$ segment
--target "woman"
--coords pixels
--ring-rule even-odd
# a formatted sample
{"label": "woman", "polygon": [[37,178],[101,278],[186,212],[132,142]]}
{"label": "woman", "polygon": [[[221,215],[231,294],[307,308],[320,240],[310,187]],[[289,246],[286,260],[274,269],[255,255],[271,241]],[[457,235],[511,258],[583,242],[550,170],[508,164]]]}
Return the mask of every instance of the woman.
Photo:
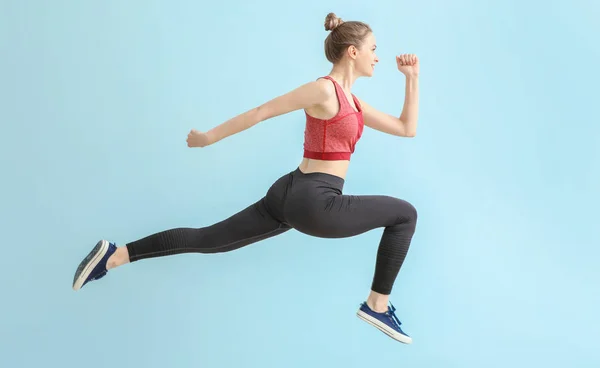
{"label": "woman", "polygon": [[364,125],[395,136],[412,137],[416,134],[418,106],[418,59],[412,54],[396,56],[398,69],[406,76],[405,100],[403,110],[399,118],[377,111],[351,93],[351,87],[357,78],[372,76],[377,62],[375,38],[370,27],[363,22],[344,22],[331,12],[325,19],[325,29],[331,32],[325,40],[325,56],[334,65],[329,75],[303,85],[290,92],[242,114],[206,132],[192,130],[187,137],[188,147],[205,147],[271,118],[300,109],[306,111],[306,125],[303,159],[297,169],[284,175],[271,186],[264,197],[231,217],[209,226],[200,228],[178,228],[160,232],[119,247],[105,240],[100,241],[78,266],[72,285],[76,291],[89,282],[104,277],[110,269],[142,259],[185,253],[207,253],[228,252],[285,232],[293,228],[308,235],[326,238],[352,237],[377,228],[383,228],[370,294],[357,313],[360,318],[378,328],[393,338],[404,343],[411,343],[412,339],[402,330],[393,305],[387,306],[394,282],[406,255],[416,227],[417,212],[411,204],[403,200],[387,196],[367,195],[361,196],[341,194],[351,155],[362,134]]}

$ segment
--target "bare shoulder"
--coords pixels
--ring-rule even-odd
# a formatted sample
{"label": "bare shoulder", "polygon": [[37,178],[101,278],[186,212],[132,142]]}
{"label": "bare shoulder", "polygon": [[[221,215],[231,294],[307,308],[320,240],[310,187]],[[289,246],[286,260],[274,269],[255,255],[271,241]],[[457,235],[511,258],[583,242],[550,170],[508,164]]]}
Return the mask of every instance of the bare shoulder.
{"label": "bare shoulder", "polygon": [[314,96],[313,105],[319,105],[326,102],[328,100],[333,96],[335,96],[335,86],[328,80],[324,78],[320,78],[304,85],[306,88],[306,92],[311,94]]}
{"label": "bare shoulder", "polygon": [[257,108],[259,112],[259,118],[261,121],[293,111],[301,109],[307,109],[324,103],[333,95],[335,95],[335,87],[325,79],[318,79],[303,84],[286,93],[275,98],[263,104]]}
{"label": "bare shoulder", "polygon": [[307,107],[325,102],[328,99],[335,94],[335,87],[331,82],[324,78],[320,78],[303,84],[298,87],[284,96],[296,99],[303,102],[303,106]]}
{"label": "bare shoulder", "polygon": [[325,94],[329,97],[333,95],[335,95],[335,87],[333,83],[329,80],[324,78],[320,78],[313,82],[316,84],[317,88],[321,90],[321,92]]}

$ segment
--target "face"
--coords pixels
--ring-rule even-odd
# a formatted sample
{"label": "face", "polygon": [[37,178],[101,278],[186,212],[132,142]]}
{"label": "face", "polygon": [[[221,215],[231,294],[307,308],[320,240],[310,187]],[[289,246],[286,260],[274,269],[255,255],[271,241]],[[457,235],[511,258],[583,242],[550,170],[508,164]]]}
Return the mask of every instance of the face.
{"label": "face", "polygon": [[369,33],[360,48],[355,50],[353,53],[356,69],[358,73],[362,76],[367,76],[369,77],[373,75],[375,66],[378,62],[378,58],[376,54],[376,41],[375,37],[373,33]]}

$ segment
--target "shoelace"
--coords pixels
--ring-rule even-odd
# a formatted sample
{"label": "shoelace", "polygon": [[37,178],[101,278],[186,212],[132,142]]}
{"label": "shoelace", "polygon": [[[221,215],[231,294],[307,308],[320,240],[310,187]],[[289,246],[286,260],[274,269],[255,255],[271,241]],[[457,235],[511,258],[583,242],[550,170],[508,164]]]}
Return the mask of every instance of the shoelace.
{"label": "shoelace", "polygon": [[390,317],[390,318],[399,330],[400,328],[401,322],[398,318],[395,313],[396,309],[390,301],[390,307],[388,308],[388,312],[385,313]]}

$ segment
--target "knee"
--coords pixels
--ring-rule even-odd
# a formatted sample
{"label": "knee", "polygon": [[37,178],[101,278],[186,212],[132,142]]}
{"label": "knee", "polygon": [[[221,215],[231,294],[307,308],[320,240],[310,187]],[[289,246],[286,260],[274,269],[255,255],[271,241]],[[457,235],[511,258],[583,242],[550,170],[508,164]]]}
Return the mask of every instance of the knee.
{"label": "knee", "polygon": [[416,227],[418,216],[418,212],[415,206],[409,202],[405,200],[399,200],[401,204],[398,217],[402,223],[410,226],[414,229]]}

